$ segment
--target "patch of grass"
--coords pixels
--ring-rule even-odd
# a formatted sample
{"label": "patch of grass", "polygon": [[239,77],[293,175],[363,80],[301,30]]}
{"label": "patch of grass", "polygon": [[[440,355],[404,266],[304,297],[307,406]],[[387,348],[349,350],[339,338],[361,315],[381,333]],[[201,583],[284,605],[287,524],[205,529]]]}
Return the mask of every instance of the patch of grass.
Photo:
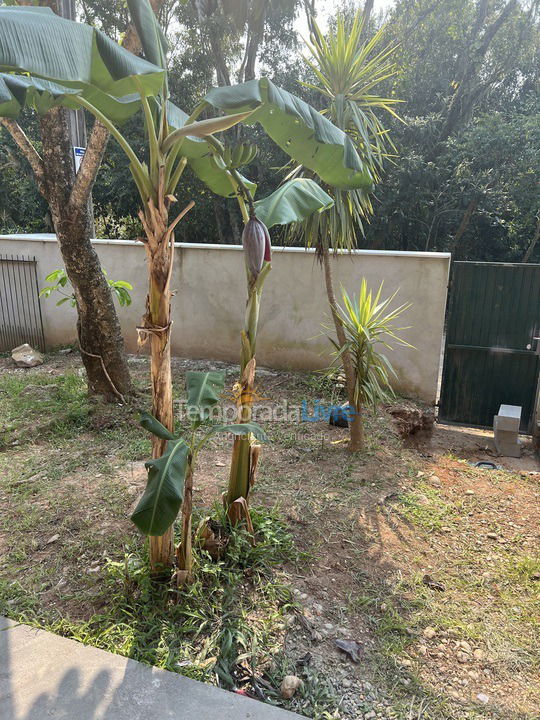
{"label": "patch of grass", "polygon": [[66,372],[65,374],[52,376],[33,375],[30,384],[25,374],[7,375],[2,379],[0,387],[0,411],[5,432],[4,444],[31,440],[42,435],[70,438],[75,437],[87,423],[90,409],[85,380],[78,372]]}
{"label": "patch of grass", "polygon": [[397,502],[398,512],[411,522],[429,532],[440,530],[443,526],[451,524],[452,520],[457,515],[457,508],[453,503],[443,500],[440,492],[424,482],[419,482],[413,490],[403,494]]}
{"label": "patch of grass", "polygon": [[[284,707],[289,710],[316,720],[329,720],[333,718],[339,718],[339,707],[341,703],[341,699],[327,676],[308,667],[310,666],[300,668],[282,653],[275,657],[272,667],[267,674],[267,678],[276,690],[266,692],[272,703]],[[296,675],[302,680],[302,684],[291,700],[283,700],[277,690],[280,685],[282,678],[286,675]]]}
{"label": "patch of grass", "polygon": [[[239,685],[245,672],[261,673],[271,666],[273,656],[279,651],[284,614],[292,608],[291,592],[276,574],[274,567],[296,557],[291,537],[275,512],[253,509],[252,516],[258,541],[254,547],[244,530],[234,532],[223,560],[215,562],[202,550],[195,548],[195,578],[194,583],[179,591],[153,581],[149,574],[146,553],[133,541],[123,559],[107,560],[102,573],[82,575],[89,581],[89,586],[79,583],[78,592],[87,593],[92,586],[96,594],[95,601],[103,608],[86,620],[73,619],[38,601],[35,595],[23,587],[30,578],[20,582],[3,581],[0,585],[0,611],[17,620],[48,629],[58,634],[156,666],[229,688]],[[87,548],[86,559],[81,565],[81,572],[90,565],[91,548]],[[38,578],[34,575],[30,584],[35,587]]]}

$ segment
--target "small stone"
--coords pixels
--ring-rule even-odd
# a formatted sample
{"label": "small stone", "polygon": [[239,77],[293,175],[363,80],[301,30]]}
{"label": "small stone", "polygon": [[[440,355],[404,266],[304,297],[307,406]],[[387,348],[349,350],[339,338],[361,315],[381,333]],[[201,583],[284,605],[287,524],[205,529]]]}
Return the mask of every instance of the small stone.
{"label": "small stone", "polygon": [[400,660],[400,664],[404,667],[410,667],[412,666],[412,662],[410,659],[404,658]]}
{"label": "small stone", "polygon": [[332,623],[325,623],[324,625],[324,629],[328,632],[329,632],[333,631],[334,627]]}
{"label": "small stone", "polygon": [[484,652],[482,649],[478,648],[473,651],[473,655],[476,660],[482,660],[484,657]]}
{"label": "small stone", "polygon": [[437,632],[433,627],[427,626],[423,631],[423,636],[428,639],[432,639],[436,636]]}
{"label": "small stone", "polygon": [[464,494],[470,496],[471,496],[475,495],[475,491],[471,489],[467,489],[469,490],[465,490]]}
{"label": "small stone", "polygon": [[428,650],[426,646],[424,645],[420,645],[418,648],[418,652],[422,655],[426,655]]}
{"label": "small stone", "polygon": [[318,603],[314,603],[312,607],[314,615],[321,616],[323,613],[323,607],[322,605]]}
{"label": "small stone", "polygon": [[344,678],[341,682],[342,686],[346,688],[347,688],[351,687],[352,683],[352,681],[348,678]]}
{"label": "small stone", "polygon": [[11,355],[14,362],[17,367],[22,367],[31,368],[43,364],[43,356],[40,352],[35,350],[28,344],[25,343],[13,349]]}
{"label": "small stone", "polygon": [[283,678],[280,688],[281,695],[283,699],[288,699],[292,698],[298,688],[303,684],[302,680],[298,677],[294,675],[288,675]]}
{"label": "small stone", "polygon": [[373,710],[370,711],[364,714],[364,720],[371,720],[376,717],[376,712]]}
{"label": "small stone", "polygon": [[461,641],[460,644],[461,647],[465,652],[470,653],[472,649],[470,644],[466,641]]}
{"label": "small stone", "polygon": [[459,663],[464,663],[468,662],[469,658],[469,657],[466,652],[460,651],[456,652],[456,657]]}
{"label": "small stone", "polygon": [[484,704],[487,704],[489,701],[489,696],[483,693],[479,693],[478,695],[477,693],[476,699],[480,702]]}
{"label": "small stone", "polygon": [[49,545],[57,541],[60,537],[60,535],[59,534],[55,534],[49,538],[46,542],[46,545]]}
{"label": "small stone", "polygon": [[498,537],[497,533],[492,532],[488,532],[490,533],[487,533],[486,537],[490,539],[497,539]]}

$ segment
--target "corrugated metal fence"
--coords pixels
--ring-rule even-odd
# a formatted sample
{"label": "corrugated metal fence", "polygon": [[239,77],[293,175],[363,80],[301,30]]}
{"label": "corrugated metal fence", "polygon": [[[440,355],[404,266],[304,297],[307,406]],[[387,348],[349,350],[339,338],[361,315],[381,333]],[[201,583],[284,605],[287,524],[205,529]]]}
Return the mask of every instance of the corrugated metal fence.
{"label": "corrugated metal fence", "polygon": [[17,346],[27,342],[37,349],[44,351],[45,345],[37,276],[37,263],[35,257],[26,256],[0,255],[0,352],[8,352]]}
{"label": "corrugated metal fence", "polygon": [[439,412],[440,420],[492,428],[493,418],[501,403],[522,406],[522,432],[530,431],[534,412],[534,403],[540,365],[540,265],[478,262],[454,262],[452,270],[444,365]]}

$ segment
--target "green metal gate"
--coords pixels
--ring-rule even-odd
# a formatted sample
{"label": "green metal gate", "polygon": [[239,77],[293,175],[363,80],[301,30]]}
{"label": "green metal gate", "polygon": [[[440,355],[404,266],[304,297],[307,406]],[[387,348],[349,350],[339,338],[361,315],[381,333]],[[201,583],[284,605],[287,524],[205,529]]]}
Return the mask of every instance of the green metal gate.
{"label": "green metal gate", "polygon": [[490,428],[501,403],[523,406],[521,431],[530,433],[540,364],[539,346],[540,324],[540,265],[472,262],[454,262],[452,272],[445,352],[439,408],[439,420]]}

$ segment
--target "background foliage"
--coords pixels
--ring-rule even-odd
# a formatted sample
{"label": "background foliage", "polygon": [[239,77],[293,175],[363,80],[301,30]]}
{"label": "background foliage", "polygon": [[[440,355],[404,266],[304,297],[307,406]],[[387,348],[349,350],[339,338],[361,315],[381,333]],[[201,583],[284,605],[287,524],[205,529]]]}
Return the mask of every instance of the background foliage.
{"label": "background foliage", "polygon": [[[540,169],[540,3],[536,0],[398,0],[385,16],[371,14],[366,39],[384,24],[387,43],[398,45],[393,57],[400,67],[397,75],[388,80],[385,95],[406,101],[399,108],[403,123],[392,119],[389,128],[398,153],[388,161],[376,190],[373,217],[357,237],[359,247],[407,250],[453,250],[455,258],[506,261],[521,261],[540,226],[538,180]],[[249,79],[251,56],[256,57],[256,72],[313,103],[318,101],[302,83],[314,79],[304,59],[297,17],[303,16],[304,4],[296,0],[246,0],[229,3],[165,1],[161,18],[170,40],[170,87],[173,101],[188,112],[213,84]],[[35,187],[29,169],[5,131],[0,128],[0,232],[51,232],[47,209]],[[136,215],[137,196],[121,149],[111,140],[93,194],[98,236],[133,237],[141,232]],[[195,177],[187,175],[180,192],[197,203],[187,222],[181,224],[177,239],[184,241],[238,243],[241,225],[234,202],[212,196]],[[260,152],[245,174],[259,183],[259,197],[269,193],[284,175],[285,155],[264,135],[251,127],[228,131],[258,143]],[[84,0],[77,4],[81,17],[99,26],[112,37],[119,40],[126,26],[125,7],[122,1]],[[131,119],[124,131],[129,141],[144,152],[144,135],[140,116]],[[34,141],[37,136],[36,118],[24,117],[21,125]],[[345,2],[341,9],[351,18],[357,3]],[[540,262],[540,241],[529,258]]]}

